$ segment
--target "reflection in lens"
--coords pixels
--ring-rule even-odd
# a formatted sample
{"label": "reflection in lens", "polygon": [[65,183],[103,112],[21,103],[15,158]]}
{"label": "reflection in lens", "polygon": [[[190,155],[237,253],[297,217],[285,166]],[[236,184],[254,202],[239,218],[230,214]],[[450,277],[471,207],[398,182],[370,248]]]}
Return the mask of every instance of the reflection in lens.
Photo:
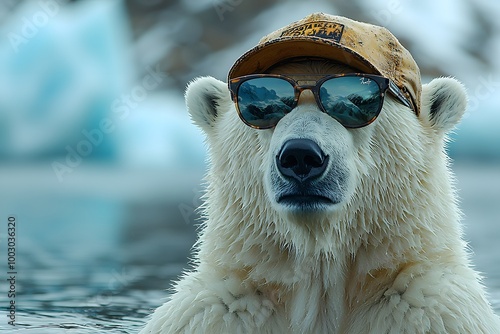
{"label": "reflection in lens", "polygon": [[328,80],[323,83],[320,89],[320,100],[324,108],[328,114],[336,119],[342,124],[347,127],[357,127],[365,125],[371,122],[377,115],[381,106],[382,100],[379,85],[373,80],[365,77],[355,76],[346,76],[344,77],[339,77]]}
{"label": "reflection in lens", "polygon": [[263,128],[275,126],[281,118],[292,109],[294,101],[294,88],[288,81],[278,78],[256,78],[245,81],[241,84],[238,90],[238,105],[242,118],[248,123],[254,126]]}

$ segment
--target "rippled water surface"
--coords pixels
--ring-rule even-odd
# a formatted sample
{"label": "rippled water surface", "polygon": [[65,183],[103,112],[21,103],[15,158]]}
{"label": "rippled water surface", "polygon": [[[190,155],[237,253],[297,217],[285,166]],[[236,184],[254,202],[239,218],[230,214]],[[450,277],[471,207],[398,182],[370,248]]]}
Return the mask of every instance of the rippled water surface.
{"label": "rippled water surface", "polygon": [[[187,265],[187,256],[194,239],[194,207],[198,205],[198,179],[194,178],[191,185],[176,186],[176,196],[158,192],[150,198],[122,198],[118,201],[116,196],[101,196],[64,193],[60,198],[23,192],[23,200],[3,201],[2,212],[15,213],[18,221],[17,240],[18,245],[16,287],[16,327],[7,325],[5,308],[7,285],[1,281],[0,303],[1,307],[0,332],[40,334],[69,333],[137,333],[149,313],[166,299],[169,281],[178,276]],[[498,240],[500,240],[500,167],[492,166],[459,165],[455,166],[464,213],[466,238],[474,251],[473,259],[477,269],[484,273],[491,301],[500,314],[500,256]],[[6,236],[2,229],[2,242]]]}
{"label": "rippled water surface", "polygon": [[[52,269],[23,270],[22,275],[18,275],[18,288],[20,292],[16,298],[17,307],[15,328],[9,325],[2,319],[1,331],[7,333],[103,333],[137,333],[144,324],[144,320],[154,308],[161,304],[167,293],[160,285],[167,287],[167,282],[175,277],[165,269],[149,273],[153,268],[147,269],[141,266],[115,267],[113,268],[74,268],[68,271],[64,268]],[[182,268],[176,267],[168,269],[177,272]],[[150,288],[156,284],[158,288]]]}

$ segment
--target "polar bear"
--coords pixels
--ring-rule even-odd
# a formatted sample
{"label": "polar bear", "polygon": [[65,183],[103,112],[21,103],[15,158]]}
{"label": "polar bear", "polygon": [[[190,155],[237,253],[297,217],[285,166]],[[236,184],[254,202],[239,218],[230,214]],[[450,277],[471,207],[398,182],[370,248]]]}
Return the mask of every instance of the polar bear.
{"label": "polar bear", "polygon": [[472,269],[460,224],[460,214],[445,149],[446,134],[459,122],[467,103],[465,89],[453,78],[439,78],[421,86],[418,68],[409,54],[389,32],[382,28],[331,15],[316,13],[271,34],[236,62],[229,74],[229,85],[210,77],[197,78],[186,90],[186,102],[193,121],[205,132],[210,154],[210,164],[203,207],[204,221],[196,246],[195,265],[176,282],[169,300],[155,311],[142,333],[376,333],[500,333],[500,323],[487,300],[478,274]]}

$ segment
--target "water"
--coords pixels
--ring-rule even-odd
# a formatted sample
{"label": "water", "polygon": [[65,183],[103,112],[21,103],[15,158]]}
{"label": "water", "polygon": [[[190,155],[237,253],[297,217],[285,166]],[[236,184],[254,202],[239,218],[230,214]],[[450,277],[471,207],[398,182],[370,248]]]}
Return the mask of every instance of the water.
{"label": "water", "polygon": [[[79,268],[70,273],[62,269],[50,272],[45,269],[35,270],[28,272],[30,276],[39,278],[32,280],[23,280],[23,292],[19,299],[19,310],[16,315],[17,324],[15,333],[137,333],[143,325],[144,320],[153,308],[157,307],[165,296],[165,292],[159,288],[150,290],[144,286],[135,278],[140,277],[145,281],[158,279],[147,274],[145,269],[137,267],[130,267],[110,270],[107,268],[95,269],[84,272]],[[12,332],[11,328],[5,328],[5,332]],[[76,280],[81,283],[75,285]],[[163,279],[173,278],[167,276]]]}
{"label": "water", "polygon": [[[143,325],[144,321],[151,311],[163,302],[166,295],[165,289],[169,281],[173,279],[181,272],[183,264],[169,264],[161,267],[140,265],[122,265],[96,261],[94,266],[78,265],[68,263],[49,268],[20,268],[17,277],[17,289],[19,293],[16,298],[16,333],[137,333]],[[12,333],[12,326],[6,326],[3,314],[0,332]]]}
{"label": "water", "polygon": [[[203,167],[192,171],[186,168],[181,175],[176,175],[165,169],[120,168],[116,166],[82,165],[63,183],[58,183],[51,169],[42,164],[25,166],[0,166],[0,182],[3,190],[0,196],[0,278],[0,333],[137,333],[150,313],[164,301],[169,282],[180,274],[187,262],[190,249],[195,240],[194,208],[199,205],[199,185]],[[7,260],[5,253],[7,222],[10,215],[16,218],[16,234],[15,281],[16,327],[8,326],[6,309],[11,299],[6,295],[9,290]]]}
{"label": "water", "polygon": [[[35,181],[49,177],[38,170],[22,171],[0,171],[0,175],[10,175],[0,180],[9,189],[13,189],[0,206],[1,220],[5,221],[6,215],[15,214],[18,222],[17,236],[18,252],[16,256],[16,328],[7,325],[5,307],[0,312],[0,333],[52,334],[56,333],[137,333],[152,310],[162,304],[167,296],[168,282],[178,276],[187,265],[187,257],[195,236],[194,209],[199,203],[199,173],[184,178],[176,176],[176,182],[163,171],[143,172],[85,168],[63,189],[53,189],[52,182]],[[479,165],[457,164],[455,168],[464,212],[466,237],[474,251],[473,259],[477,269],[485,274],[485,281],[494,307],[500,314],[500,271],[498,245],[500,234],[500,168],[495,165]],[[2,276],[0,302],[3,308],[8,303],[6,292],[8,288]],[[1,225],[2,245],[5,240],[5,227]],[[26,181],[27,175],[33,175],[29,182],[19,183],[20,178]],[[89,185],[86,181],[97,178],[101,181]],[[7,272],[2,263],[2,275]]]}

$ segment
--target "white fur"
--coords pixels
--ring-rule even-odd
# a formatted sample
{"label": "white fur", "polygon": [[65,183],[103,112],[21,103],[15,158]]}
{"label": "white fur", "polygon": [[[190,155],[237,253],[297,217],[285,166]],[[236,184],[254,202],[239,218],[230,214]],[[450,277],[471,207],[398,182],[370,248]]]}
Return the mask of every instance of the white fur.
{"label": "white fur", "polygon": [[[438,79],[425,86],[420,117],[391,98],[387,98],[379,118],[369,126],[359,129],[348,130],[319,110],[313,101],[307,99],[278,123],[274,130],[254,130],[239,120],[224,84],[212,78],[201,78],[190,85],[186,94],[187,105],[194,121],[206,132],[212,163],[207,176],[208,186],[203,207],[205,221],[197,244],[196,267],[177,282],[168,302],[157,309],[142,333],[353,333],[499,333],[500,324],[487,301],[478,275],[471,267],[459,223],[460,215],[444,149],[445,133],[458,122],[465,108],[465,91],[453,79]],[[275,168],[274,157],[285,140],[291,138],[307,138],[315,140],[322,149],[336,159],[329,168],[343,167],[348,173],[343,202],[328,210],[309,215],[299,215],[289,212],[273,201],[273,189],[269,176]],[[318,63],[313,66],[281,67],[280,72],[317,71]],[[216,103],[207,103],[207,96],[217,98]],[[440,103],[431,108],[435,99],[441,99]]]}

